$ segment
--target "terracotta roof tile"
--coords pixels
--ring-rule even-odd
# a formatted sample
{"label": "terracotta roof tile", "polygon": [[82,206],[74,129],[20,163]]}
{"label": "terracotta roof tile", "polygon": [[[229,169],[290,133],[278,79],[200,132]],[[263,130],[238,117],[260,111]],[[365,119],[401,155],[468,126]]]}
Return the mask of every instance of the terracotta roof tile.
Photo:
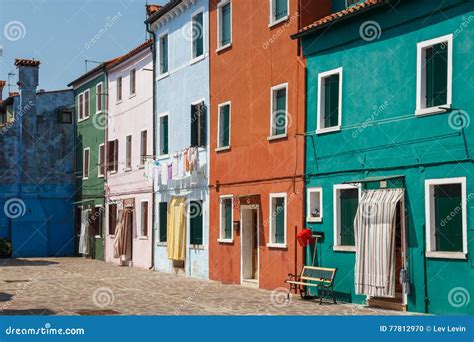
{"label": "terracotta roof tile", "polygon": [[40,61],[39,60],[29,59],[15,59],[15,66],[38,66],[40,65]]}
{"label": "terracotta roof tile", "polygon": [[109,69],[117,65],[131,57],[145,49],[153,44],[153,40],[149,39],[125,54],[114,59],[106,62],[106,68]]}
{"label": "terracotta roof tile", "polygon": [[146,8],[147,16],[149,16],[160,10],[163,7],[159,5],[155,5],[151,4],[150,5],[146,5]]}

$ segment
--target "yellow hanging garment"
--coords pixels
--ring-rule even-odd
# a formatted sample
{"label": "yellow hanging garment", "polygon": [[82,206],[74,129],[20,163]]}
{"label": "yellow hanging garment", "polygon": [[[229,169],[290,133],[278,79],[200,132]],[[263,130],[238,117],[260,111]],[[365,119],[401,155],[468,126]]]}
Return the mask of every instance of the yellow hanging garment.
{"label": "yellow hanging garment", "polygon": [[186,205],[184,197],[173,197],[169,203],[167,215],[168,219],[167,233],[168,237],[167,251],[169,259],[174,260],[181,261],[185,260],[186,252]]}

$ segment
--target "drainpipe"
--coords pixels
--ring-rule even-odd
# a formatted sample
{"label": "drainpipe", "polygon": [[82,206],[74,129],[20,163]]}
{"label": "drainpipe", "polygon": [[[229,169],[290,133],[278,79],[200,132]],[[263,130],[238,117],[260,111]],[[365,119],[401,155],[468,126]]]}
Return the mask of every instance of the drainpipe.
{"label": "drainpipe", "polygon": [[[423,250],[422,256],[423,254],[423,258],[424,282],[424,307],[425,313],[429,313],[429,303],[428,286],[427,265],[426,255],[425,254]],[[426,246],[426,225],[424,225],[423,228],[423,246]]]}
{"label": "drainpipe", "polygon": [[[152,151],[153,159],[156,154],[156,136],[155,132],[156,122],[156,33],[150,29],[150,24],[146,22],[146,31],[151,34],[153,41],[152,45],[153,75],[153,111],[153,126],[152,130],[153,142],[153,147]],[[152,199],[152,225],[153,229],[151,238],[152,242],[151,265],[150,269],[153,270],[155,265],[154,266],[155,248],[155,228],[156,216],[155,197],[154,182],[153,180]]]}
{"label": "drainpipe", "polygon": [[[102,93],[100,95],[105,105],[105,117],[104,148],[104,164],[105,162],[104,171],[104,189],[103,187],[104,195],[104,204],[103,213],[107,212],[106,207],[108,202],[108,198],[105,190],[105,186],[107,186],[108,182],[108,147],[108,126],[109,114],[108,110],[109,102],[109,98],[108,75],[107,70],[105,64],[103,73],[104,77],[104,83],[102,87]],[[108,229],[107,225],[106,227],[102,227],[103,247],[103,253],[104,261],[106,258],[106,241],[107,231],[103,231]],[[106,96],[103,96],[105,91]],[[100,159],[99,162],[100,165]],[[108,220],[102,220],[107,221]]]}

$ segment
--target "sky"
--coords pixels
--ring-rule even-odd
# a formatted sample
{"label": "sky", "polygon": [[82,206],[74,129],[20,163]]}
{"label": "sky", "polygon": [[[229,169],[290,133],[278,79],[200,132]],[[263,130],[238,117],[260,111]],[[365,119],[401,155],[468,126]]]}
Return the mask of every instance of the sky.
{"label": "sky", "polygon": [[[39,89],[52,90],[68,88],[66,85],[86,71],[86,60],[101,62],[123,54],[137,46],[147,38],[145,21],[145,8],[146,0],[0,0],[0,80],[8,80],[8,73],[16,73],[14,62],[15,58],[33,58],[41,61]],[[11,91],[16,91],[16,75],[10,77]],[[149,4],[164,4],[168,0],[147,0]],[[98,64],[88,63],[88,71]]]}

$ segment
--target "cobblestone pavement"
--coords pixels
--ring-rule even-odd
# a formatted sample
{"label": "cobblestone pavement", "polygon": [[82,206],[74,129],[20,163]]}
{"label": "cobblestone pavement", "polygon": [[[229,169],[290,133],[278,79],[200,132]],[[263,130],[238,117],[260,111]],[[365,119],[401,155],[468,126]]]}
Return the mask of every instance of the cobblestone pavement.
{"label": "cobblestone pavement", "polygon": [[0,260],[0,315],[20,315],[24,314],[43,315],[89,315],[110,314],[133,315],[395,315],[401,313],[370,308],[361,305],[345,304],[327,304],[319,306],[317,300],[305,301],[294,295],[288,303],[285,292],[279,292],[248,288],[235,285],[224,285],[217,282],[205,281],[136,268],[120,267],[99,261],[77,258],[30,258],[32,259]]}

